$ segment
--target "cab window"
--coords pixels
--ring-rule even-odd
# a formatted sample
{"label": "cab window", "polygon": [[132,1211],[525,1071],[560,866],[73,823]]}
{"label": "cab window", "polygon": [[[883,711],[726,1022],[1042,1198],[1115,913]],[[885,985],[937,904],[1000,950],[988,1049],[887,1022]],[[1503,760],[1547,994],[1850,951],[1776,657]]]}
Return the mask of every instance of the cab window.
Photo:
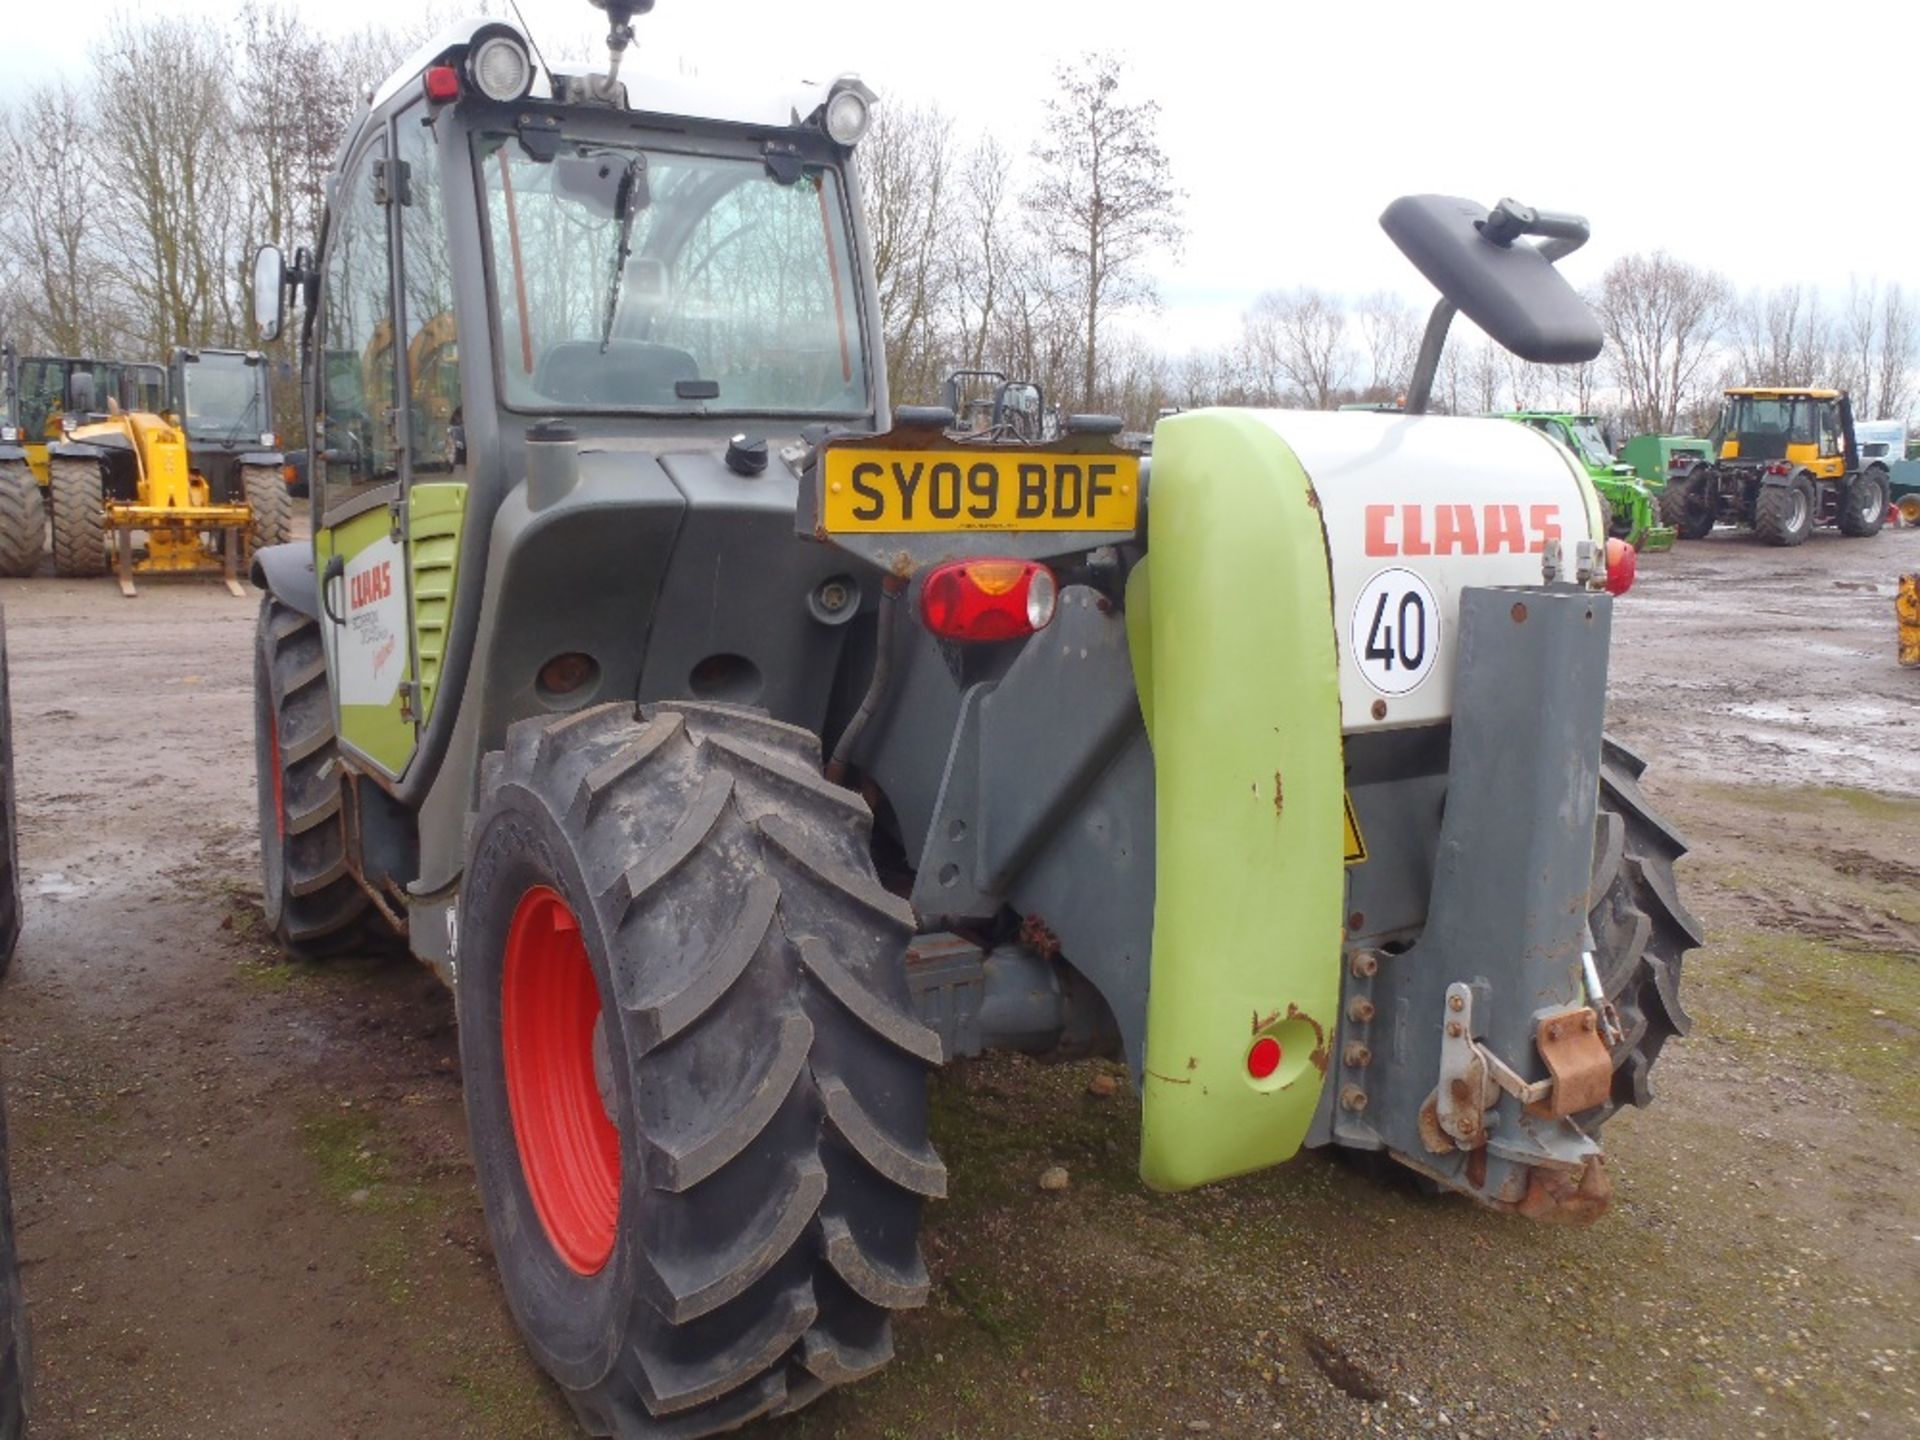
{"label": "cab window", "polygon": [[455,324],[451,262],[433,133],[410,112],[398,120],[396,156],[409,170],[408,202],[400,210],[400,233],[410,473],[413,477],[446,476],[465,466],[465,449],[461,391],[459,341]]}
{"label": "cab window", "polygon": [[320,460],[319,507],[324,516],[395,480],[398,472],[394,428],[394,354],[388,235],[385,210],[375,198],[375,165],[385,155],[383,143],[374,145],[342,178],[335,198],[320,297],[317,349],[316,446]]}

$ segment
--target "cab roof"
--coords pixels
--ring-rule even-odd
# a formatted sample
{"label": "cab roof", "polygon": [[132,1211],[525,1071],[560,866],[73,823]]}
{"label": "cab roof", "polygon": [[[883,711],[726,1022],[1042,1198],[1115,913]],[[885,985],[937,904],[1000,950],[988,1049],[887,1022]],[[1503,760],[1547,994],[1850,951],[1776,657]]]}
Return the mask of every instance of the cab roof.
{"label": "cab roof", "polygon": [[1729,397],[1763,398],[1767,399],[1802,398],[1829,400],[1840,398],[1845,392],[1836,389],[1786,386],[1768,386],[1764,387],[1729,387],[1723,392]]}

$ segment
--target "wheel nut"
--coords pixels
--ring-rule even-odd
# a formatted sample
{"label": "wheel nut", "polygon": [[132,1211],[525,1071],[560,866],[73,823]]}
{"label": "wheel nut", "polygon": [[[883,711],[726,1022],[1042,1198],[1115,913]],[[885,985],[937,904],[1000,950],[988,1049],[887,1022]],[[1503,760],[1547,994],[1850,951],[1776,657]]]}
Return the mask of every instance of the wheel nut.
{"label": "wheel nut", "polygon": [[1357,978],[1371,978],[1377,974],[1379,963],[1377,955],[1370,951],[1362,951],[1354,955],[1350,965],[1351,973]]}
{"label": "wheel nut", "polygon": [[1356,1041],[1347,1044],[1343,1052],[1343,1064],[1355,1068],[1363,1068],[1371,1064],[1371,1052],[1369,1046]]}
{"label": "wheel nut", "polygon": [[1340,1100],[1343,1108],[1353,1112],[1365,1111],[1369,1100],[1367,1094],[1357,1086],[1349,1085],[1342,1089]]}
{"label": "wheel nut", "polygon": [[1368,1023],[1374,1018],[1376,1011],[1372,1001],[1364,997],[1355,997],[1350,1003],[1347,1010],[1348,1019],[1356,1023]]}

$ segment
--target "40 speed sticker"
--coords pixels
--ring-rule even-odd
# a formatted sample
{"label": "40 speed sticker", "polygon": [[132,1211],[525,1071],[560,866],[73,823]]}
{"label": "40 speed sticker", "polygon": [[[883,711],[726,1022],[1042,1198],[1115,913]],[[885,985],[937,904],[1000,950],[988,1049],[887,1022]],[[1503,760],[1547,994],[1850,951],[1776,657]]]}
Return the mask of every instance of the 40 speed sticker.
{"label": "40 speed sticker", "polygon": [[1373,575],[1362,588],[1353,608],[1350,631],[1351,652],[1361,674],[1372,688],[1386,695],[1401,696],[1420,686],[1433,671],[1441,645],[1441,611],[1432,591],[1418,573],[1402,568],[1388,568]]}

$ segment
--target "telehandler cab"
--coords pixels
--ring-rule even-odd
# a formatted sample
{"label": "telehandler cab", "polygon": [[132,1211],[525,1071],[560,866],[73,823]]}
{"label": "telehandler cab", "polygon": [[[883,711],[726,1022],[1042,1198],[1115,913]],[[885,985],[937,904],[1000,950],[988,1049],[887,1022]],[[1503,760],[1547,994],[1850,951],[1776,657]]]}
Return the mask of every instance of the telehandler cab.
{"label": "telehandler cab", "polygon": [[1049,438],[966,431],[948,408],[891,407],[855,160],[874,97],[852,77],[791,94],[740,97],[618,72],[638,4],[601,0],[613,24],[609,72],[540,74],[524,35],[498,20],[454,28],[382,85],[344,144],[316,251],[257,257],[263,334],[301,296],[315,539],[257,553],[256,751],[265,915],[290,952],[323,957],[396,933],[455,990],[471,1144],[506,1295],[532,1351],[594,1434],[696,1437],[790,1410],[887,1362],[892,1312],[926,1300],[918,1214],[947,1184],[927,1129],[928,1069],[987,1048],[1124,1055],[1140,1093],[1142,1179],[1170,1191],[1279,1164],[1307,1145],[1381,1154],[1497,1210],[1585,1222],[1608,1202],[1598,1132],[1621,1105],[1645,1105],[1660,1048],[1681,1030],[1680,958],[1700,937],[1673,885],[1681,841],[1647,806],[1636,758],[1601,735],[1612,601],[1632,575],[1583,467],[1544,435],[1504,421],[1423,416],[1454,309],[1534,362],[1595,355],[1600,329],[1551,263],[1586,238],[1584,220],[1429,195],[1395,201],[1382,224],[1442,292],[1405,415],[1202,411],[1162,419],[1151,465],[1113,441],[1117,420],[1067,415]]}

